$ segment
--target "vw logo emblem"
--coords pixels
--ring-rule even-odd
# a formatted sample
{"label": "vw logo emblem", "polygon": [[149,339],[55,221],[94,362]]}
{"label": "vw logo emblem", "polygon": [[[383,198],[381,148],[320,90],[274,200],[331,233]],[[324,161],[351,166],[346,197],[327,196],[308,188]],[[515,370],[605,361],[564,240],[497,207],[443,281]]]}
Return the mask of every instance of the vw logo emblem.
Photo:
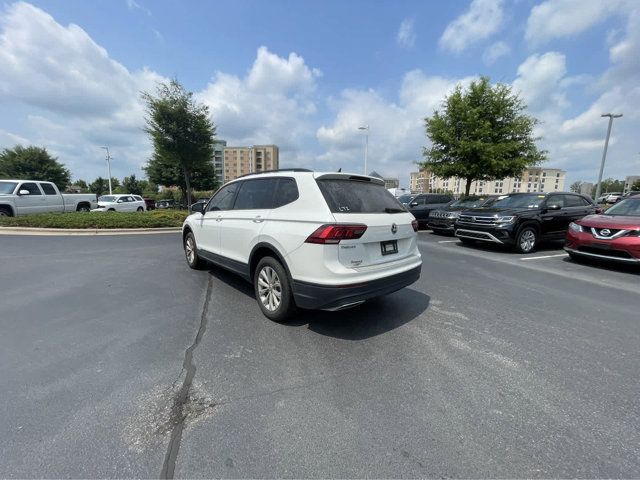
{"label": "vw logo emblem", "polygon": [[611,234],[610,230],[605,228],[600,231],[600,234],[603,236],[609,236]]}
{"label": "vw logo emblem", "polygon": [[391,227],[391,232],[394,234],[396,234],[398,229],[397,224],[393,223]]}

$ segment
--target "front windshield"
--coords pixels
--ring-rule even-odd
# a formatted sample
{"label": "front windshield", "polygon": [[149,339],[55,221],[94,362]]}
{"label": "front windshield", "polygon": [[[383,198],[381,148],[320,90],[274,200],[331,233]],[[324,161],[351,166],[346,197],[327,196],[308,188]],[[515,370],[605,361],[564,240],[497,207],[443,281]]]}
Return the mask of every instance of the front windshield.
{"label": "front windshield", "polygon": [[605,211],[606,215],[623,216],[640,216],[640,199],[633,198],[624,200],[616,204],[607,210]]}
{"label": "front windshield", "polygon": [[116,197],[114,196],[110,196],[106,195],[108,196],[102,196],[98,198],[98,201],[101,202],[114,202],[116,201]]}
{"label": "front windshield", "polygon": [[486,201],[486,197],[468,197],[457,200],[450,205],[452,207],[479,207],[484,205]]}
{"label": "front windshield", "polygon": [[415,195],[406,194],[399,197],[398,198],[399,201],[404,204],[408,204],[414,196]]}
{"label": "front windshield", "polygon": [[523,195],[510,195],[503,198],[499,199],[492,204],[492,207],[501,208],[537,208],[541,205],[545,198],[545,195],[537,194],[527,194]]}
{"label": "front windshield", "polygon": [[14,190],[17,184],[16,182],[0,182],[0,194],[11,194]]}

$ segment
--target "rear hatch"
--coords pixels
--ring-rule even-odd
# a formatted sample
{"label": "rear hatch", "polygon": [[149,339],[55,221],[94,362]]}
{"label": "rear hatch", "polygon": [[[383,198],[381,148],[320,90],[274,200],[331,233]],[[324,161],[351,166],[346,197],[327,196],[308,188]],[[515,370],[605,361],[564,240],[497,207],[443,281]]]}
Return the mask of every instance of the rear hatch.
{"label": "rear hatch", "polygon": [[338,249],[338,258],[341,264],[350,268],[367,267],[401,261],[412,255],[416,244],[416,234],[412,225],[414,218],[398,200],[386,190],[382,181],[374,178],[340,174],[325,174],[316,179],[322,193],[337,223],[342,224],[366,225],[366,230],[359,239],[342,240],[334,247]]}

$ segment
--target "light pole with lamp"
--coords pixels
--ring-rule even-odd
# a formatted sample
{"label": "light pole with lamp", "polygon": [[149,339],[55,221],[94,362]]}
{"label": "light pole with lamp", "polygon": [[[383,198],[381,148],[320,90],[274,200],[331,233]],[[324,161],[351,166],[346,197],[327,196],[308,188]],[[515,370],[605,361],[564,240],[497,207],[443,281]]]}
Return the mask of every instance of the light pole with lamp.
{"label": "light pole with lamp", "polygon": [[607,133],[604,148],[598,179],[595,198],[596,203],[601,194],[601,185],[604,168],[610,135],[612,128],[613,119],[618,118],[623,116],[623,114],[618,114],[608,113],[606,114],[602,114],[601,117],[609,117],[609,120]]}
{"label": "light pole with lamp", "polygon": [[364,174],[367,175],[367,169],[368,149],[368,143],[369,125],[363,125],[365,126],[360,126],[359,125],[358,130],[362,130],[366,131],[365,142],[364,167]]}
{"label": "light pole with lamp", "polygon": [[106,158],[108,165],[108,178],[109,190],[109,194],[112,195],[111,171],[110,162],[111,159],[108,146],[104,146],[100,148],[107,150],[106,151]]}

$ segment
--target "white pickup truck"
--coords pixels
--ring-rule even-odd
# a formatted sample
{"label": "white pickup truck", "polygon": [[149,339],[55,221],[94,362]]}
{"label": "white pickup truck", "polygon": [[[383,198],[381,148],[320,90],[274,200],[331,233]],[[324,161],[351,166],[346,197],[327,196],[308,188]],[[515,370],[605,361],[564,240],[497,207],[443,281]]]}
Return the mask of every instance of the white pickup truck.
{"label": "white pickup truck", "polygon": [[16,216],[36,213],[53,212],[89,211],[97,206],[97,199],[95,194],[61,194],[56,185],[50,182],[27,180],[0,180],[0,216]]}

